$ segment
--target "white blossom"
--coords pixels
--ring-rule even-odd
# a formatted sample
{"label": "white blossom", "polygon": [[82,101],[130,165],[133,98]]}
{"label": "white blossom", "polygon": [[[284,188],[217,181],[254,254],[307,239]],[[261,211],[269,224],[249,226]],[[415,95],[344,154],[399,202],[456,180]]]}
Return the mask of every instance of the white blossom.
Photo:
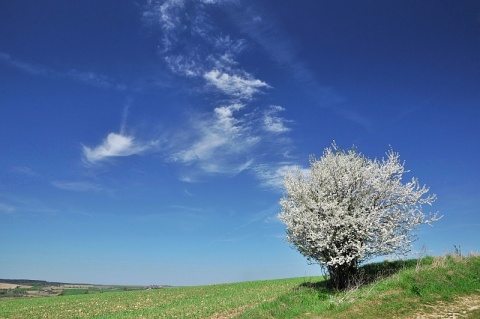
{"label": "white blossom", "polygon": [[359,264],[375,257],[393,254],[403,255],[409,252],[416,237],[412,232],[417,226],[438,220],[437,213],[426,216],[422,211],[422,205],[426,204],[431,205],[436,199],[436,195],[427,195],[429,189],[425,186],[421,186],[415,177],[406,183],[402,182],[403,174],[407,172],[399,158],[399,154],[391,150],[386,153],[387,157],[380,160],[370,160],[354,149],[347,151],[340,150],[334,142],[331,147],[326,149],[320,159],[310,158],[310,171],[306,173],[299,170],[287,174],[283,182],[287,193],[280,201],[281,211],[278,217],[286,224],[288,241],[311,262],[316,262],[327,267],[331,276],[338,269],[356,269]]}

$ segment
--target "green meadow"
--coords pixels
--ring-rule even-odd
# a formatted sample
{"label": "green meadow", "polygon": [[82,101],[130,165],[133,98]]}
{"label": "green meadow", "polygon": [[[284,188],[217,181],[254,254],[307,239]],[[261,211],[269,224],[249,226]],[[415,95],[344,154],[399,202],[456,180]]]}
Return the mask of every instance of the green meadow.
{"label": "green meadow", "polygon": [[478,255],[463,256],[456,254],[438,257],[428,257],[416,260],[377,263],[364,266],[358,277],[358,285],[346,291],[341,292],[330,289],[322,277],[295,278],[275,280],[259,281],[192,287],[179,287],[145,290],[101,292],[92,294],[86,293],[50,297],[18,298],[4,298],[0,300],[0,318],[162,318],[339,318],[441,318],[445,317],[468,318],[480,318],[480,259]]}

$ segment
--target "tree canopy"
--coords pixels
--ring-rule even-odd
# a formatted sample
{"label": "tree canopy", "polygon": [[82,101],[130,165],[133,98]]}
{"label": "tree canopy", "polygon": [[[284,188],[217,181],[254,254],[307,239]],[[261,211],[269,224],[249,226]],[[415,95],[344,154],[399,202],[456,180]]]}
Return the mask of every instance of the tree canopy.
{"label": "tree canopy", "polygon": [[421,224],[429,224],[439,219],[438,213],[426,215],[422,210],[423,204],[431,205],[436,199],[436,195],[427,195],[429,188],[420,185],[416,177],[404,183],[402,177],[406,171],[398,153],[390,149],[386,154],[386,158],[370,160],[354,148],[347,151],[340,150],[334,142],[331,147],[326,148],[320,159],[310,157],[310,171],[306,173],[299,170],[289,173],[284,177],[285,195],[280,201],[281,211],[277,217],[286,224],[287,240],[311,262],[316,262],[326,267],[335,288],[340,289],[348,287],[359,265],[367,260],[380,256],[395,254],[404,255],[411,251],[412,243],[417,237],[412,231]]}

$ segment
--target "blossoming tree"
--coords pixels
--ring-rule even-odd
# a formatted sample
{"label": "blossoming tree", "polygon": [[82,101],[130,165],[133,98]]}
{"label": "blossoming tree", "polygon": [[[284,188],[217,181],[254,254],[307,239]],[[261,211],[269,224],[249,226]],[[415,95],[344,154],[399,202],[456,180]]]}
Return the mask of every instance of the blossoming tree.
{"label": "blossoming tree", "polygon": [[429,189],[425,186],[420,186],[416,177],[407,183],[402,183],[402,175],[407,172],[399,158],[399,154],[391,150],[386,153],[387,157],[380,160],[367,158],[353,148],[347,151],[341,150],[333,143],[331,147],[326,148],[320,159],[311,158],[309,174],[298,170],[287,174],[283,182],[287,192],[280,202],[281,212],[277,217],[286,224],[287,240],[311,262],[318,263],[327,268],[333,288],[342,289],[350,286],[360,264],[375,257],[393,254],[406,255],[411,249],[412,243],[417,237],[411,232],[420,224],[429,224],[439,219],[438,213],[426,215],[422,212],[422,204],[430,205],[436,200],[436,195],[427,195]]}

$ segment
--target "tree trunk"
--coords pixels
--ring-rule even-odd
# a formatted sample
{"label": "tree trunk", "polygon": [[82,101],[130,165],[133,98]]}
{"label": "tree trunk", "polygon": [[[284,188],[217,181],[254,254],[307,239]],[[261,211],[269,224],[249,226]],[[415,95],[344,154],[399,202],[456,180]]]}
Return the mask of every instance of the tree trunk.
{"label": "tree trunk", "polygon": [[344,264],[342,265],[330,266],[326,268],[328,268],[330,284],[334,289],[339,290],[344,290],[349,288],[355,285],[355,277],[357,273],[357,267],[353,264]]}

